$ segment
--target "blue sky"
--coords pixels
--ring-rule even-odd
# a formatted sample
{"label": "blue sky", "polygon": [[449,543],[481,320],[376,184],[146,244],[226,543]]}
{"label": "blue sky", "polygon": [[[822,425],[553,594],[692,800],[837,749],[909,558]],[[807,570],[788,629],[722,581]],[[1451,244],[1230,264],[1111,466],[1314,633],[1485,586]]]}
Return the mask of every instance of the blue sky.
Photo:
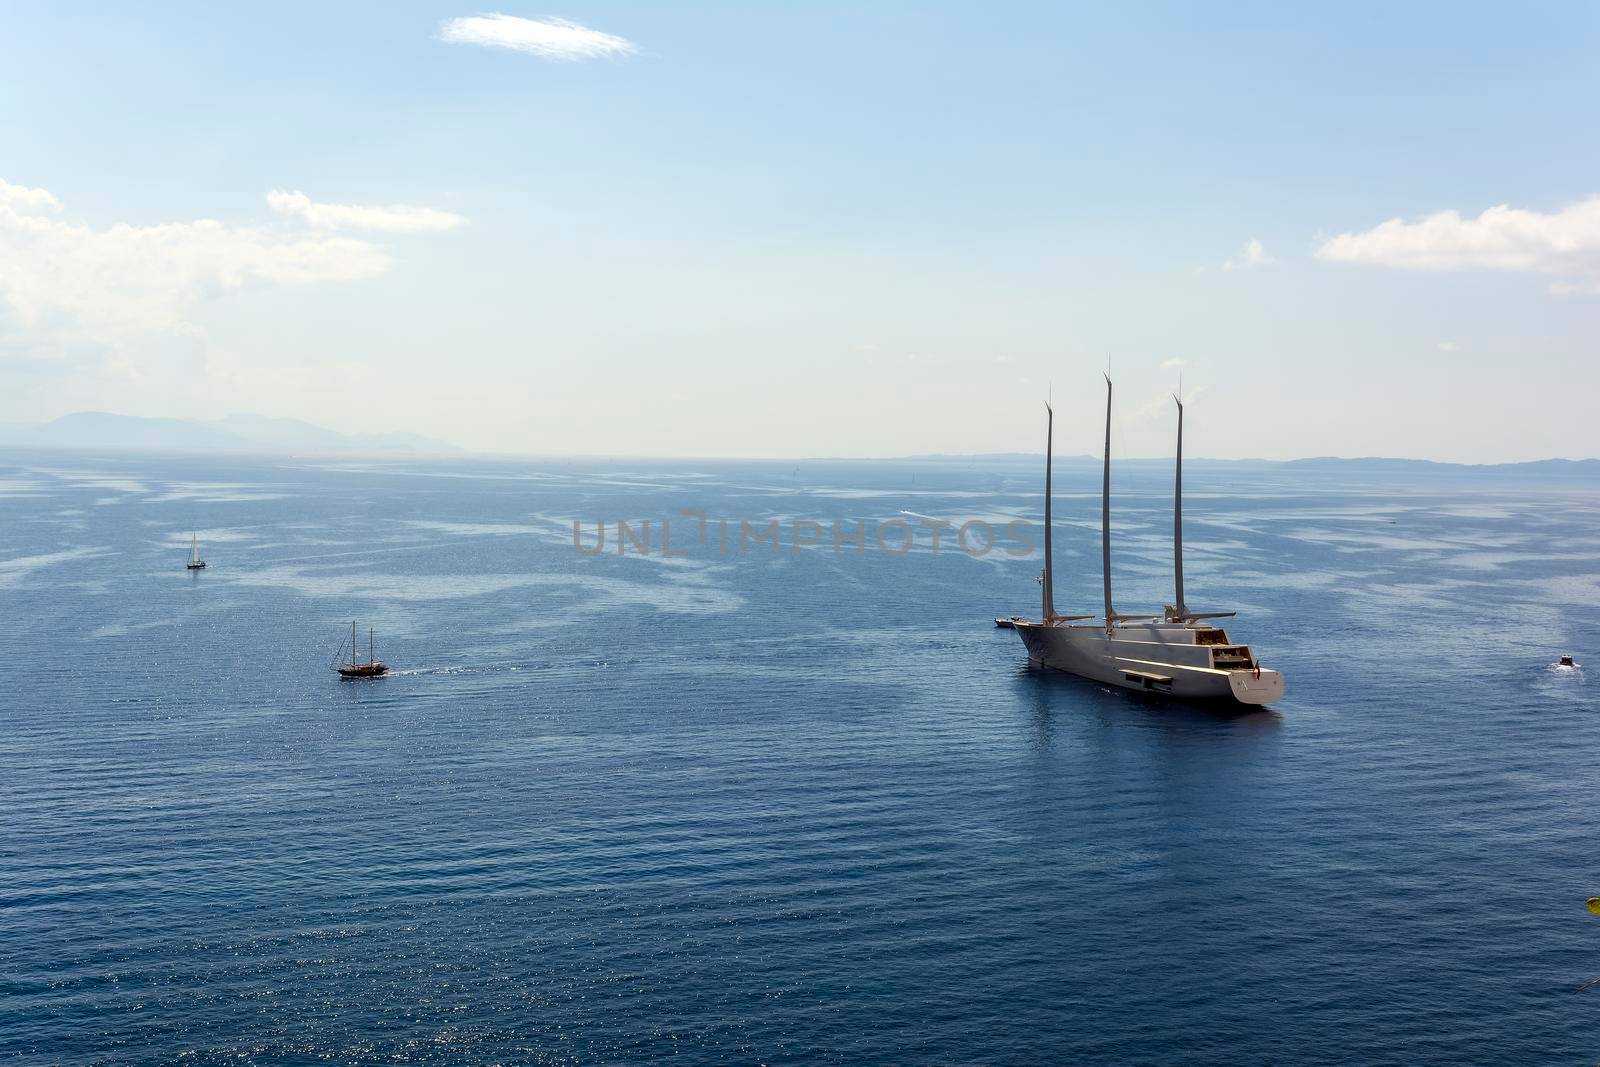
{"label": "blue sky", "polygon": [[[1118,448],[1129,455],[1164,453],[1181,359],[1194,453],[1222,456],[1399,455],[1478,461],[1600,454],[1591,408],[1600,390],[1600,207],[1600,147],[1593,135],[1600,11],[1592,6],[1260,5],[1127,7],[585,4],[566,8],[429,4],[107,7],[11,3],[0,43],[0,211],[0,422],[92,409],[207,417],[240,410],[301,417],[347,430],[417,429],[480,449],[658,455],[881,455],[1038,449],[1040,398],[1054,392],[1061,452],[1096,451],[1100,371],[1109,364],[1119,386]],[[442,26],[497,11],[521,20],[564,19],[628,46],[579,59],[448,40]]]}

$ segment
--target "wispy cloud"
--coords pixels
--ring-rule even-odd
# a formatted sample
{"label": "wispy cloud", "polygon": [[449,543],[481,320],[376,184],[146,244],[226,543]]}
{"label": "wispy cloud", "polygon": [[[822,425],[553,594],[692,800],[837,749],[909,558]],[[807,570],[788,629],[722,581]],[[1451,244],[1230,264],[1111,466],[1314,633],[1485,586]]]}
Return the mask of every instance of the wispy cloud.
{"label": "wispy cloud", "polygon": [[1600,289],[1600,199],[1597,195],[1556,212],[1544,213],[1500,205],[1486,209],[1475,218],[1465,218],[1455,211],[1444,211],[1410,222],[1395,217],[1365,231],[1340,234],[1325,241],[1315,253],[1324,260],[1423,271],[1490,269],[1580,276],[1583,281],[1556,283],[1552,291],[1569,292]]}
{"label": "wispy cloud", "polygon": [[1455,350],[1457,346],[1456,342],[1452,340],[1445,340],[1437,343],[1437,349],[1444,352],[1451,352]]}
{"label": "wispy cloud", "polygon": [[463,216],[446,211],[422,206],[402,205],[373,206],[318,203],[300,191],[272,190],[266,197],[269,206],[279,214],[299,219],[313,227],[323,229],[353,228],[405,233],[449,230],[468,222]]}
{"label": "wispy cloud", "polygon": [[441,24],[437,38],[445,42],[507,49],[559,61],[576,61],[632,55],[638,51],[633,43],[621,37],[591,29],[562,18],[528,19],[496,13],[450,19]]}
{"label": "wispy cloud", "polygon": [[1160,367],[1164,369],[1181,368],[1186,365],[1186,360],[1179,358],[1171,358],[1161,362]]}
{"label": "wispy cloud", "polygon": [[[1174,392],[1170,390],[1161,390],[1151,395],[1147,401],[1136,406],[1124,416],[1130,425],[1143,425],[1167,420],[1172,417],[1174,410]],[[1179,391],[1186,405],[1206,390],[1205,385]]]}
{"label": "wispy cloud", "polygon": [[51,193],[44,189],[15,185],[0,179],[0,206],[22,214],[30,214],[59,211],[61,204]]}
{"label": "wispy cloud", "polygon": [[1243,245],[1237,255],[1221,264],[1224,271],[1253,269],[1270,266],[1276,263],[1275,259],[1268,254],[1260,240],[1252,238]]}
{"label": "wispy cloud", "polygon": [[[116,224],[102,229],[21,211],[0,200],[0,295],[24,331],[79,338],[115,345],[140,335],[195,336],[192,314],[201,303],[226,291],[261,286],[302,286],[352,281],[383,273],[391,263],[388,254],[378,246],[357,239],[316,235],[288,235],[206,219],[150,225]],[[29,203],[48,207],[58,202],[45,190],[30,190]]]}

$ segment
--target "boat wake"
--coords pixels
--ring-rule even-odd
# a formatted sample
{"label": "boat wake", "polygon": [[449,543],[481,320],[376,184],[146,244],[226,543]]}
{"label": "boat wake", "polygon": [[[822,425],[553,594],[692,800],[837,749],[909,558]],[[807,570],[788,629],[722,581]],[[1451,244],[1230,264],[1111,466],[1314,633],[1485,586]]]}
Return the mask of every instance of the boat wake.
{"label": "boat wake", "polygon": [[418,667],[402,669],[393,669],[388,672],[390,676],[467,675],[503,671],[515,671],[521,669],[517,666],[461,665]]}

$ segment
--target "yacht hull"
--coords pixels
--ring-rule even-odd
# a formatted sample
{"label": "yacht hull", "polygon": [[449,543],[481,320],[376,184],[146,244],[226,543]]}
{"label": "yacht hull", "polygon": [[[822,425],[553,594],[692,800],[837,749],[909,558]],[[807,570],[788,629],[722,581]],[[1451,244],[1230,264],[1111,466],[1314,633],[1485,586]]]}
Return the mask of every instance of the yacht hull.
{"label": "yacht hull", "polygon": [[1284,681],[1281,672],[1264,668],[1222,670],[1212,667],[1210,648],[1193,642],[1193,635],[1181,626],[1148,625],[1130,629],[1116,628],[1109,634],[1103,626],[1046,625],[1020,622],[1015,625],[1033,666],[1058,670],[1119,687],[1193,700],[1220,700],[1252,705],[1268,704],[1283,697]]}
{"label": "yacht hull", "polygon": [[386,673],[386,665],[382,663],[370,663],[368,664],[346,664],[335,668],[341,677],[352,678],[378,677]]}

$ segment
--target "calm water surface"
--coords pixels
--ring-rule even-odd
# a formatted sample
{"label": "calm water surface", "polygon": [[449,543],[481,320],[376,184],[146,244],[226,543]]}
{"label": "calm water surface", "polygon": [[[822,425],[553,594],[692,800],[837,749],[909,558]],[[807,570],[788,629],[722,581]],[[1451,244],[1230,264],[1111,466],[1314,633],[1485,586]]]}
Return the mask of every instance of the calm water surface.
{"label": "calm water surface", "polygon": [[[1599,926],[1582,901],[1600,892],[1600,705],[1600,491],[1592,485],[1198,466],[1190,475],[1188,585],[1193,605],[1241,610],[1229,628],[1289,675],[1289,697],[1274,710],[1229,717],[1027,670],[1020,644],[992,616],[1036,611],[1038,559],[918,549],[902,557],[818,550],[721,558],[678,509],[753,520],[1038,519],[1034,465],[385,462],[106,456],[0,453],[0,1059],[19,1062],[1042,1063],[1595,1063],[1600,1050]],[[1165,473],[1119,473],[1118,608],[1154,610],[1170,598]],[[1059,480],[1058,608],[1099,609],[1096,471],[1069,466]],[[652,557],[576,554],[570,520],[653,520]],[[373,626],[392,676],[342,683],[327,666],[352,618]],[[212,567],[192,575],[181,566],[195,528]],[[659,557],[660,519],[689,556]],[[1595,667],[1562,673],[1549,665],[1568,650]]]}

